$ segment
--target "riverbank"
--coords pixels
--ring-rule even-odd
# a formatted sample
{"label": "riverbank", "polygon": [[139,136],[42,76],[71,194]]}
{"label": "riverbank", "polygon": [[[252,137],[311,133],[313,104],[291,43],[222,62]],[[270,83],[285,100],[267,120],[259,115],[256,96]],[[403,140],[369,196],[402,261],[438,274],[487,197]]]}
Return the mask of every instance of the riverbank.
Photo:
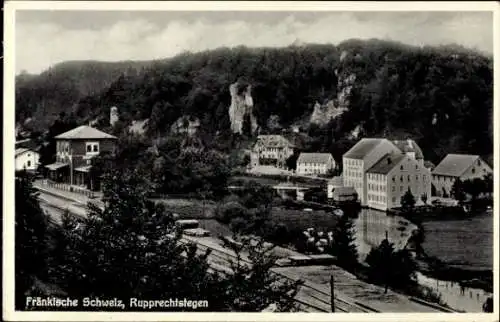
{"label": "riverbank", "polygon": [[493,216],[486,211],[468,213],[457,207],[450,207],[446,209],[439,207],[435,212],[425,211],[414,211],[410,213],[399,211],[388,212],[389,215],[403,217],[418,226],[420,238],[412,240],[417,254],[417,262],[420,272],[429,277],[444,281],[455,282],[465,287],[469,287],[491,293],[493,286]]}

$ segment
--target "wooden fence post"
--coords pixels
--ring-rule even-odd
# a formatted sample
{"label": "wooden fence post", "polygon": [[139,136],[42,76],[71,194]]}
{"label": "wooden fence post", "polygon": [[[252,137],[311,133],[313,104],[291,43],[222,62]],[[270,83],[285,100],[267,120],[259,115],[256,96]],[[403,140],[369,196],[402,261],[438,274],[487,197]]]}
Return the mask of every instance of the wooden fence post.
{"label": "wooden fence post", "polygon": [[335,307],[334,298],[335,300],[334,291],[334,277],[332,273],[330,280],[331,298],[331,312],[335,312]]}

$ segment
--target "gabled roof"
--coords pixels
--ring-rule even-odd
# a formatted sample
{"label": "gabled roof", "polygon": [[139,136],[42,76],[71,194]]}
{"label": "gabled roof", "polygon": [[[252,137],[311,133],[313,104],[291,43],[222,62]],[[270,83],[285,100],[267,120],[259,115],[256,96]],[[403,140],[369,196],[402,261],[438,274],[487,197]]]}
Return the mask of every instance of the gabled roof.
{"label": "gabled roof", "polygon": [[341,174],[340,176],[336,176],[329,180],[328,183],[330,185],[339,186],[343,186],[343,177]]}
{"label": "gabled roof", "polygon": [[258,135],[256,144],[260,143],[261,144],[266,147],[284,147],[288,146],[289,147],[293,147],[293,144],[287,139],[284,136],[280,135]]}
{"label": "gabled roof", "polygon": [[330,153],[301,153],[297,159],[297,163],[327,163],[332,156]]}
{"label": "gabled roof", "polygon": [[448,154],[436,167],[432,172],[433,175],[440,175],[456,177],[460,177],[479,157],[478,155],[456,154]]}
{"label": "gabled roof", "polygon": [[358,142],[348,151],[343,155],[343,157],[353,159],[362,159],[368,155],[371,151],[383,141],[386,139],[374,138],[363,138]]}
{"label": "gabled roof", "polygon": [[358,195],[358,194],[354,187],[337,187],[333,189],[332,193],[334,197],[347,196]]}
{"label": "gabled roof", "polygon": [[409,140],[396,140],[392,141],[403,153],[412,152],[416,153],[415,154],[415,158],[418,159],[424,159],[423,154],[421,149],[415,141],[411,139],[407,139]]}
{"label": "gabled roof", "polygon": [[387,154],[376,163],[369,169],[368,168],[367,173],[383,174],[385,175],[387,174],[395,167],[405,158],[405,155],[401,153],[390,153],[392,154]]}
{"label": "gabled roof", "polygon": [[31,149],[25,148],[16,148],[15,151],[15,157],[16,157],[26,152],[31,151],[37,153]]}
{"label": "gabled roof", "polygon": [[61,134],[55,137],[55,139],[116,139],[116,137],[112,135],[106,133],[89,126],[83,125],[78,127],[67,132]]}

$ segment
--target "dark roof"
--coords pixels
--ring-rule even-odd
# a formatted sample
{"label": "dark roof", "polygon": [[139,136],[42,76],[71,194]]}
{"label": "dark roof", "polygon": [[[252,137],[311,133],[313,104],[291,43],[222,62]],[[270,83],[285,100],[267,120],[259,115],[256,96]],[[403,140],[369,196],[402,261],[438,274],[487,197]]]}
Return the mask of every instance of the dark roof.
{"label": "dark roof", "polygon": [[448,154],[436,167],[432,172],[432,174],[437,175],[451,176],[456,177],[460,177],[479,157],[478,155],[456,154]]}
{"label": "dark roof", "polygon": [[409,139],[407,140],[394,140],[393,143],[404,153],[410,152],[414,152],[415,154],[415,158],[418,159],[424,159],[423,154],[421,149],[418,145],[414,140]]}
{"label": "dark roof", "polygon": [[397,153],[399,154],[391,153],[393,154],[387,154],[376,163],[369,169],[368,168],[367,173],[386,174],[390,172],[393,168],[399,164],[401,160],[405,158],[404,154]]}
{"label": "dark roof", "polygon": [[381,143],[384,139],[374,138],[363,138],[353,146],[350,150],[346,152],[343,156],[344,157],[352,159],[362,159],[372,151],[375,147]]}
{"label": "dark roof", "polygon": [[61,134],[55,137],[55,139],[116,139],[116,137],[112,135],[106,133],[89,126],[83,125],[78,127],[67,132]]}
{"label": "dark roof", "polygon": [[333,156],[329,153],[301,153],[297,159],[297,163],[327,163],[331,157],[333,160]]}
{"label": "dark roof", "polygon": [[337,187],[332,190],[333,196],[347,196],[358,195],[358,194],[354,187]]}

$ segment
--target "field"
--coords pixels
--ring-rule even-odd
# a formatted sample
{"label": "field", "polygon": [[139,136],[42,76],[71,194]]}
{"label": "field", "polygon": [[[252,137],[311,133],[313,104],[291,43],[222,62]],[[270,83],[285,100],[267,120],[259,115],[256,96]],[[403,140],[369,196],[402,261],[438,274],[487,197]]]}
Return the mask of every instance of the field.
{"label": "field", "polygon": [[463,269],[472,270],[492,270],[493,266],[493,217],[490,215],[482,215],[464,220],[428,221],[422,223],[425,233],[425,240],[423,244],[423,248],[428,255],[437,258],[451,266]]}
{"label": "field", "polygon": [[333,229],[336,225],[337,221],[337,217],[333,214],[322,211],[316,211],[308,212],[301,210],[296,210],[280,208],[273,208],[271,218],[273,225],[284,224],[289,230],[304,230],[311,227],[326,231]]}
{"label": "field", "polygon": [[213,218],[216,205],[210,201],[206,201],[204,206],[202,201],[198,200],[190,199],[152,199],[156,202],[159,202],[165,205],[166,209],[171,212],[179,214],[180,218],[188,219],[186,218],[194,219]]}

